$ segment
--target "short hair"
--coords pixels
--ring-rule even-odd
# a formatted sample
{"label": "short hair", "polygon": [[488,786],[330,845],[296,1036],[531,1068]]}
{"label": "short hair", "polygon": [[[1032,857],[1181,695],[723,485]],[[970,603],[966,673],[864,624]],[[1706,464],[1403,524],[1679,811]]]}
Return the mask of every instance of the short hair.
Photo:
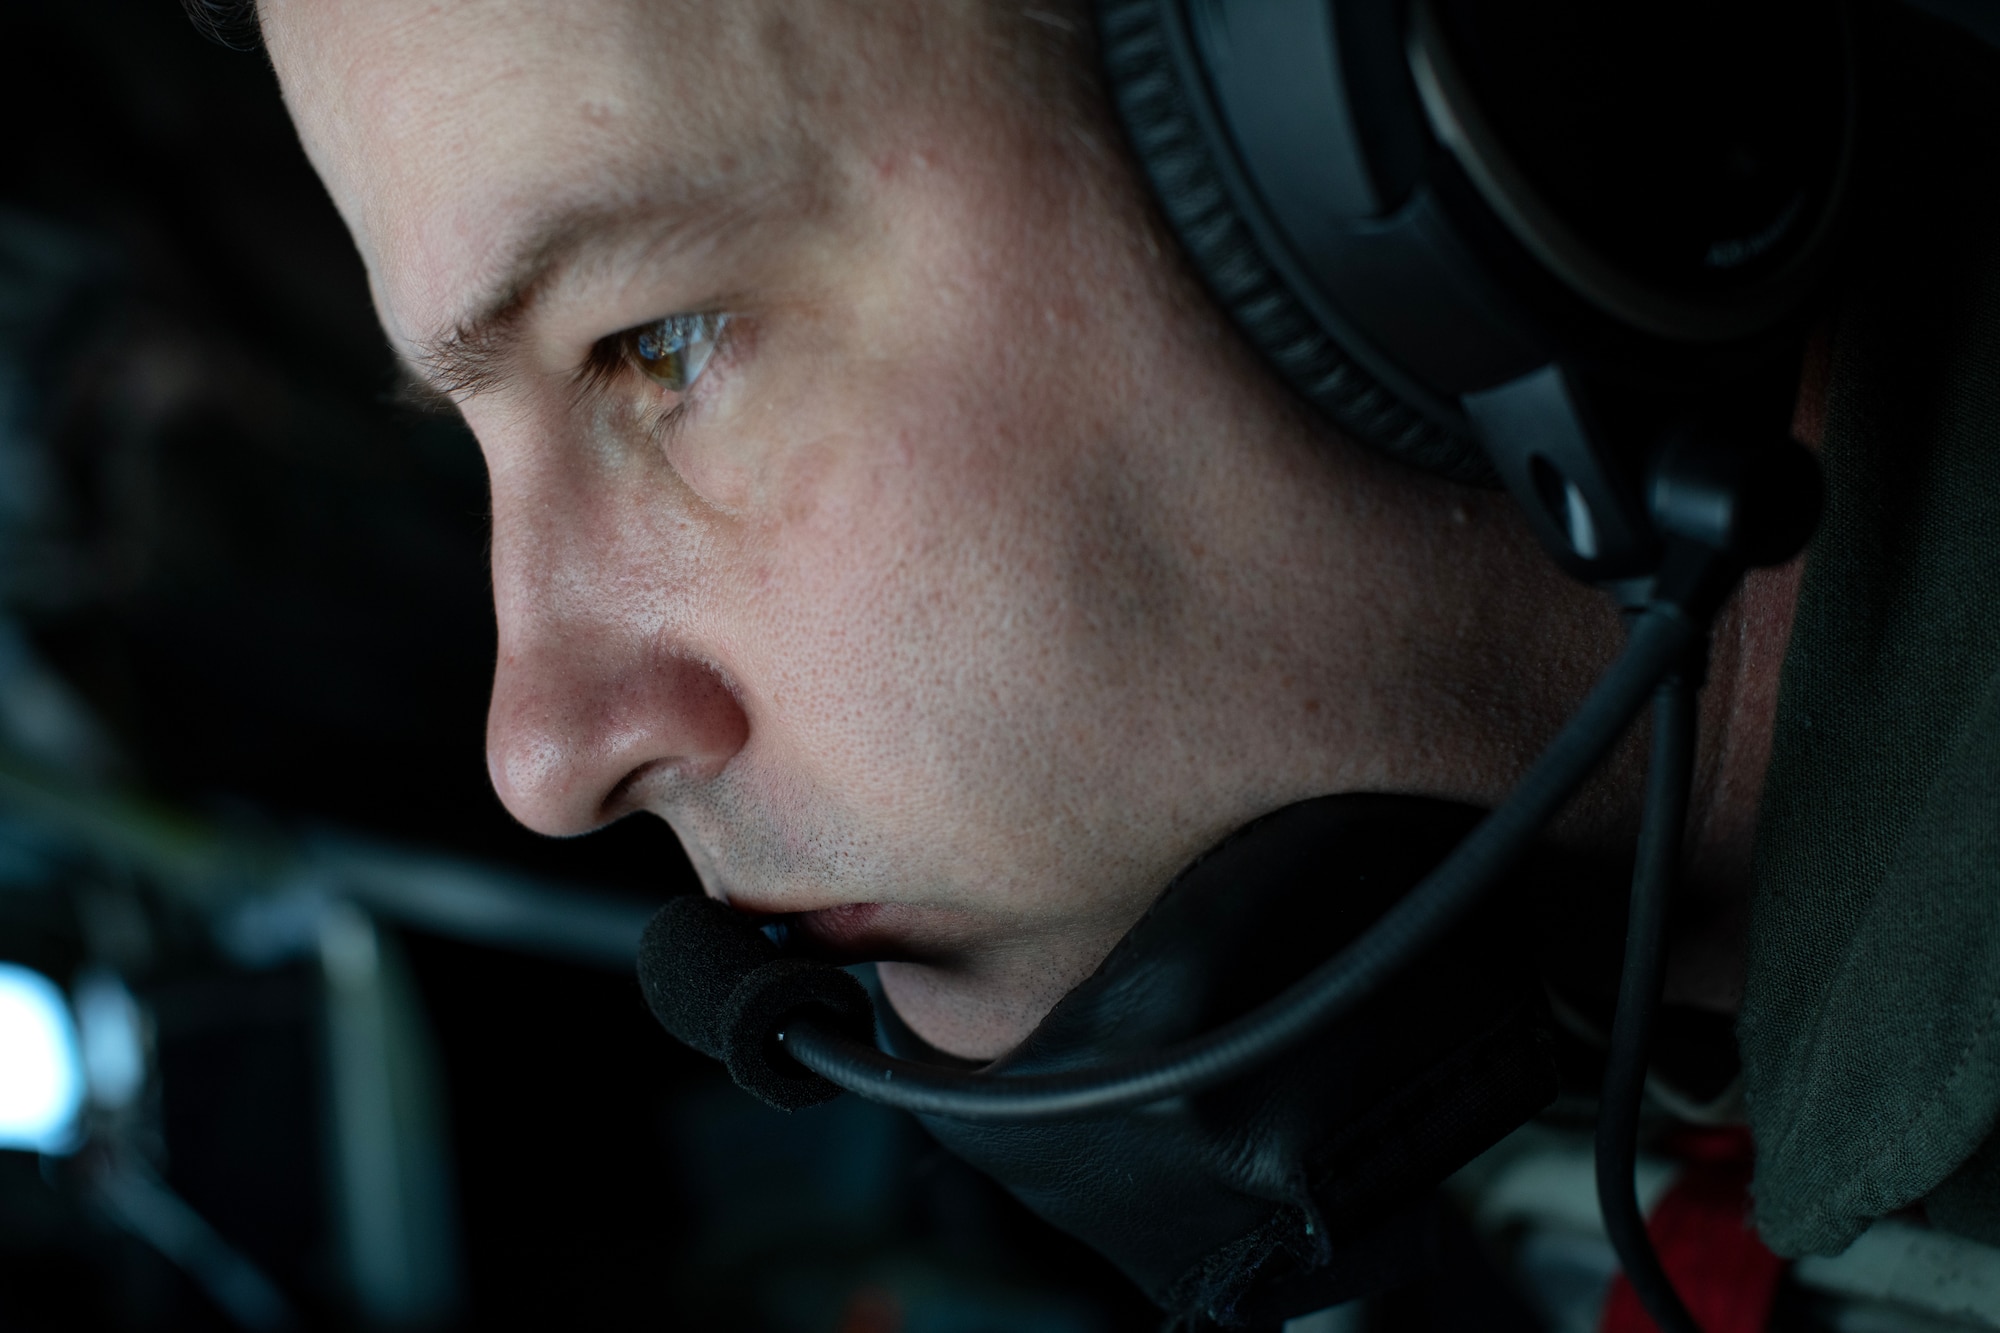
{"label": "short hair", "polygon": [[231,49],[248,51],[257,49],[261,44],[261,39],[256,0],[182,0],[183,7],[193,25],[208,39]]}

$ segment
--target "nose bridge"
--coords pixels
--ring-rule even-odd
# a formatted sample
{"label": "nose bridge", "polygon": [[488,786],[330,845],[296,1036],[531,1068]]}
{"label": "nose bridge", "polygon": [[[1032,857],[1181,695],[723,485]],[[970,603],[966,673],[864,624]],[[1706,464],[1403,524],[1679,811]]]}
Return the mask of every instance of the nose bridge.
{"label": "nose bridge", "polygon": [[[702,544],[690,515],[667,512],[673,498],[641,469],[606,468],[544,447],[539,458],[494,468],[492,559],[499,646],[486,740],[489,772],[497,792],[514,817],[537,831],[558,835],[582,833],[643,805],[650,792],[713,776],[747,740],[747,720],[723,665],[695,629],[703,575],[698,563]],[[666,776],[673,783],[635,781]]]}

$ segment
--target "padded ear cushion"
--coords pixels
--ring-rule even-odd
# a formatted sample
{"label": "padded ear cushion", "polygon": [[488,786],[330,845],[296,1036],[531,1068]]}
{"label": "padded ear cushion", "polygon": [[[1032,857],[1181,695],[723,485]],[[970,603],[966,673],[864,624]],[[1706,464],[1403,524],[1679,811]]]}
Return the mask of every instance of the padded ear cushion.
{"label": "padded ear cushion", "polygon": [[1244,335],[1291,386],[1324,410],[1348,435],[1399,460],[1463,482],[1492,486],[1498,477],[1474,441],[1457,436],[1407,404],[1366,371],[1310,314],[1268,259],[1239,212],[1216,164],[1208,137],[1192,109],[1165,28],[1167,7],[1177,0],[1099,0],[1099,36],[1106,78],[1130,140],[1164,213],[1206,286]]}

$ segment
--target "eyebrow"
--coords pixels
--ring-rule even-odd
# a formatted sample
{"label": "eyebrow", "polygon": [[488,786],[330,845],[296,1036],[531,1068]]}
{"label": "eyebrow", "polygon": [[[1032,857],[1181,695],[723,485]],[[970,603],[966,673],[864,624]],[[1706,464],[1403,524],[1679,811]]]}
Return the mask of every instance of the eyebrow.
{"label": "eyebrow", "polygon": [[[540,298],[557,279],[574,267],[591,242],[636,219],[638,209],[609,214],[599,209],[571,208],[545,216],[529,226],[511,248],[511,258],[497,268],[499,274],[469,306],[469,313],[457,319],[446,332],[417,341],[408,360],[420,384],[453,402],[492,388],[519,342],[527,318]],[[670,220],[664,230],[677,230]]]}
{"label": "eyebrow", "polygon": [[524,228],[481,295],[468,303],[468,312],[441,334],[418,340],[406,360],[416,381],[452,404],[494,387],[500,380],[536,306],[556,284],[595,250],[608,251],[635,233],[643,233],[647,251],[683,249],[712,233],[767,211],[772,201],[793,191],[726,177],[679,192],[671,199],[637,200],[617,207],[581,206],[550,211]]}
{"label": "eyebrow", "polygon": [[554,266],[552,257],[535,259],[510,267],[509,276],[498,286],[497,293],[481,301],[475,312],[455,322],[446,334],[418,341],[409,359],[420,383],[451,401],[489,389],[497,379],[499,367],[517,343],[534,291],[545,284],[547,271]]}

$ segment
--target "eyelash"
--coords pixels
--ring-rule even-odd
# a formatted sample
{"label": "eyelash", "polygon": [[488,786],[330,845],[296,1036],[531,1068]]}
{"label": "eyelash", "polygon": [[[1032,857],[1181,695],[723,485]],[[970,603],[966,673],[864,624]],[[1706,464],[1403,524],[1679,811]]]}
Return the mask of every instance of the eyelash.
{"label": "eyelash", "polygon": [[[693,404],[696,387],[728,349],[730,327],[737,319],[726,312],[697,312],[677,314],[609,334],[592,345],[579,374],[580,388],[589,393],[604,393],[626,374],[639,376],[646,386],[674,396],[676,400],[653,414],[646,431],[655,445],[667,443],[682,424]],[[689,339],[701,338],[709,347],[683,388],[676,389],[640,366],[633,346],[648,336],[668,344],[670,355],[677,355]]]}

